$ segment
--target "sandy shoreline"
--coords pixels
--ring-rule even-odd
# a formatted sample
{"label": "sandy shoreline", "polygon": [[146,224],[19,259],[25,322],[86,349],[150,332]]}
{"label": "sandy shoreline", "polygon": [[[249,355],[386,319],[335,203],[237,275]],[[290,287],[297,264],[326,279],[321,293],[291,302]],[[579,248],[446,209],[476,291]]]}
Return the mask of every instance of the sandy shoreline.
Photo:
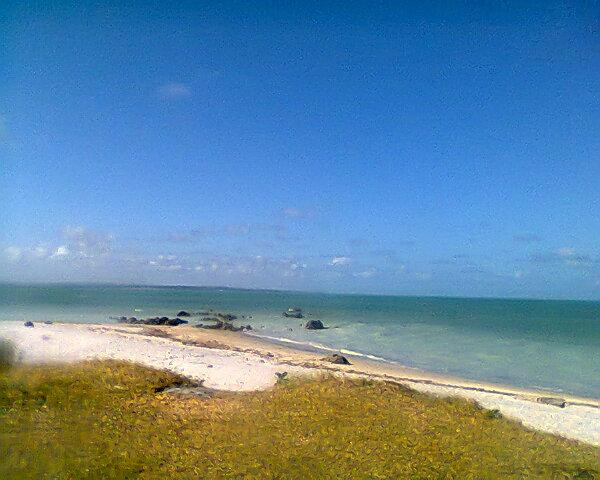
{"label": "sandy shoreline", "polygon": [[537,397],[557,396],[546,392],[478,382],[436,374],[357,357],[348,357],[353,365],[338,365],[322,361],[323,353],[308,352],[253,336],[239,333],[199,329],[188,326],[172,327],[151,327],[142,325],[92,324],[35,324],[35,328],[27,328],[20,322],[1,322],[0,337],[10,340],[16,347],[19,360],[26,363],[67,362],[96,358],[126,360],[157,368],[167,369],[204,382],[205,387],[222,390],[245,391],[269,388],[277,381],[276,373],[287,372],[291,375],[317,375],[325,372],[399,382],[421,392],[444,396],[458,396],[476,401],[485,408],[500,410],[503,415],[520,421],[526,426],[600,446],[600,400],[561,395],[567,402],[566,408],[562,408],[536,402]]}

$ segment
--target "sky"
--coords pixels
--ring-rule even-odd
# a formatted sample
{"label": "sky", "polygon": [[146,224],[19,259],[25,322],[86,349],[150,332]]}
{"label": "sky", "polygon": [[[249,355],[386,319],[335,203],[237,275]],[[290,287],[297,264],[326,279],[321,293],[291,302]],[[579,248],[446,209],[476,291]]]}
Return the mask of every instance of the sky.
{"label": "sky", "polygon": [[600,2],[384,2],[288,2],[59,2],[3,2],[0,12],[0,278],[4,282],[86,282],[222,286],[378,294],[600,299]]}

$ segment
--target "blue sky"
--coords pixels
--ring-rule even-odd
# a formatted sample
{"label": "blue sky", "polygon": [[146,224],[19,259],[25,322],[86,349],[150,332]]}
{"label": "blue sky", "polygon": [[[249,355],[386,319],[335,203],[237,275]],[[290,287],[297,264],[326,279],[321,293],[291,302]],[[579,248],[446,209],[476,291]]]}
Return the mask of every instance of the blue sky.
{"label": "blue sky", "polygon": [[600,5],[595,2],[405,2],[182,2],[76,3],[43,1],[0,6],[0,27],[5,41],[0,60],[0,281],[69,281],[206,285],[396,294],[600,298]]}

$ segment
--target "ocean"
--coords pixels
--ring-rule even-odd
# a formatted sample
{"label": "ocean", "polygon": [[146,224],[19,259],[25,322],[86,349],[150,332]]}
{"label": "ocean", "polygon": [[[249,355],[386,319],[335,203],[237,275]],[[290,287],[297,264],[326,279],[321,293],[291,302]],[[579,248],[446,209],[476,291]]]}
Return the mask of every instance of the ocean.
{"label": "ocean", "polygon": [[[0,321],[50,321],[104,323],[114,323],[110,316],[174,316],[179,310],[198,311],[210,308],[246,317],[239,321],[254,326],[252,334],[294,343],[296,347],[342,350],[429,371],[483,381],[596,398],[600,398],[600,302],[580,301],[350,295],[217,288],[77,285],[0,285]],[[320,319],[329,329],[317,331],[306,330],[301,324],[308,319]],[[281,313],[290,306],[303,308],[305,319],[286,318]],[[195,316],[190,323],[200,320]]]}

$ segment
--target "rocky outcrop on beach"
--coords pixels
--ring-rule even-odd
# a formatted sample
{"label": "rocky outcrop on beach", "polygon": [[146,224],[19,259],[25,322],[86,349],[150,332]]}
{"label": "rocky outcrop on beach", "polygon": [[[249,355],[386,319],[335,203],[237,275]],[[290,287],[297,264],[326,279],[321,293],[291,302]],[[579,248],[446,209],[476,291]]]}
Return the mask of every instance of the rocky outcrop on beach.
{"label": "rocky outcrop on beach", "polygon": [[565,408],[566,404],[566,403],[565,399],[556,397],[539,397],[535,400],[539,403],[541,403],[554,406],[561,408]]}
{"label": "rocky outcrop on beach", "polygon": [[344,356],[340,354],[335,353],[331,355],[323,358],[322,357],[322,361],[330,362],[331,363],[336,364],[351,365],[351,364],[348,359]]}
{"label": "rocky outcrop on beach", "polygon": [[183,320],[179,318],[159,317],[153,317],[145,319],[133,317],[123,317],[118,318],[119,323],[133,324],[152,325],[161,326],[159,325],[173,326],[177,326],[182,324],[186,324],[189,322],[187,320]]}
{"label": "rocky outcrop on beach", "polygon": [[33,322],[29,321],[26,321],[24,324],[25,327],[34,327],[34,326]]}
{"label": "rocky outcrop on beach", "polygon": [[142,318],[121,316],[122,317],[108,317],[114,320],[116,320],[120,323],[136,325],[136,324],[162,326],[177,326],[183,324],[187,324],[189,320],[185,320],[179,317],[190,317],[197,316],[204,313],[212,316],[203,317],[201,322],[210,322],[209,324],[201,323],[195,326],[200,328],[217,329],[235,331],[250,330],[253,328],[249,325],[235,327],[231,322],[237,319],[237,316],[229,313],[213,312],[211,309],[210,312],[192,312],[180,310],[175,318],[170,318],[165,316],[159,317]]}
{"label": "rocky outcrop on beach", "polygon": [[328,327],[325,327],[321,320],[310,320],[305,324],[305,328],[311,330],[319,330],[327,328]]}

